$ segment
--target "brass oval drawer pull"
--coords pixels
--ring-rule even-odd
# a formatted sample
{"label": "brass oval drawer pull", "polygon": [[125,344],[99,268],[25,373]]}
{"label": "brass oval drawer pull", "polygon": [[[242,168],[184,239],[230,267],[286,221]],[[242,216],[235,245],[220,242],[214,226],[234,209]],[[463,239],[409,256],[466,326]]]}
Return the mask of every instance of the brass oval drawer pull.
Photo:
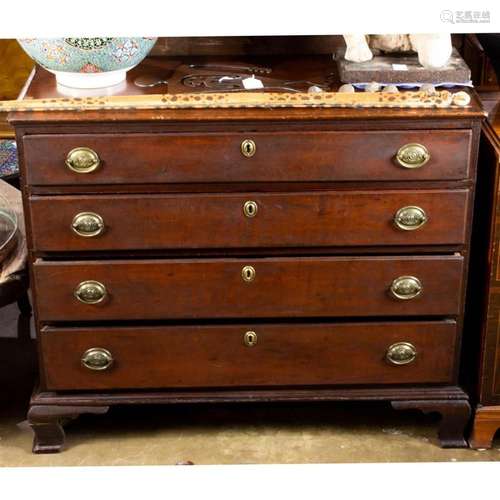
{"label": "brass oval drawer pull", "polygon": [[415,346],[410,343],[406,342],[401,342],[390,345],[386,352],[386,360],[390,363],[396,365],[405,365],[411,363],[416,359],[417,353]]}
{"label": "brass oval drawer pull", "polygon": [[423,166],[430,160],[431,156],[427,148],[421,144],[415,143],[411,143],[403,146],[399,149],[396,155],[396,160],[399,165],[405,168],[412,169],[419,168]]}
{"label": "brass oval drawer pull", "polygon": [[105,286],[101,283],[97,281],[90,280],[82,282],[77,286],[75,290],[74,295],[80,302],[87,304],[97,304],[101,302],[105,299],[107,295],[107,291]]}
{"label": "brass oval drawer pull", "polygon": [[109,369],[113,365],[114,360],[111,354],[107,349],[97,347],[89,349],[82,354],[81,362],[84,367],[91,370],[97,371],[101,371]]}
{"label": "brass oval drawer pull", "polygon": [[255,279],[256,273],[254,267],[250,266],[244,266],[241,271],[242,279],[246,282],[251,282]]}
{"label": "brass oval drawer pull", "polygon": [[252,218],[256,216],[258,211],[258,204],[254,201],[249,200],[244,203],[243,208],[244,215],[249,218]]}
{"label": "brass oval drawer pull", "polygon": [[421,208],[417,206],[407,206],[399,209],[396,213],[394,217],[394,223],[396,226],[398,228],[405,231],[412,231],[421,228],[428,220],[426,212]]}
{"label": "brass oval drawer pull", "polygon": [[74,217],[71,225],[71,229],[79,236],[84,237],[95,237],[103,233],[105,228],[104,222],[101,216],[93,212],[83,212],[78,214]]}
{"label": "brass oval drawer pull", "polygon": [[241,152],[245,157],[249,158],[254,156],[256,152],[257,146],[256,148],[256,144],[253,140],[249,139],[246,139],[242,141],[241,146]]}
{"label": "brass oval drawer pull", "polygon": [[70,151],[67,156],[65,163],[68,168],[74,172],[79,173],[91,173],[98,169],[101,163],[98,154],[92,149],[85,147],[79,147]]}
{"label": "brass oval drawer pull", "polygon": [[244,344],[248,347],[252,347],[256,345],[257,343],[257,334],[253,331],[249,331],[244,334]]}
{"label": "brass oval drawer pull", "polygon": [[409,300],[418,297],[422,293],[423,289],[422,284],[419,279],[413,276],[400,276],[393,281],[390,287],[390,291],[393,297],[400,300]]}

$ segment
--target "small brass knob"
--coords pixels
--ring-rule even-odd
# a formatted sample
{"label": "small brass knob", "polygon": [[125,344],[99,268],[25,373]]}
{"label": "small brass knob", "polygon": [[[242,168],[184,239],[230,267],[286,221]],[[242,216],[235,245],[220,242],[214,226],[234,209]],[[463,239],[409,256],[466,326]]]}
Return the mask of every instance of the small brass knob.
{"label": "small brass knob", "polygon": [[409,300],[415,298],[421,294],[423,290],[422,284],[418,278],[411,276],[402,276],[395,279],[392,283],[390,287],[390,291],[393,297],[400,300]]}
{"label": "small brass knob", "polygon": [[248,158],[253,157],[255,154],[257,149],[256,144],[253,140],[249,139],[245,139],[241,144],[241,151],[243,155],[244,156]]}
{"label": "small brass knob", "polygon": [[249,218],[251,218],[255,217],[258,211],[258,206],[256,202],[254,201],[246,201],[243,206],[243,211],[245,216]]}
{"label": "small brass knob", "polygon": [[91,212],[83,212],[76,215],[73,219],[71,226],[72,231],[80,236],[85,237],[95,237],[103,233],[105,227],[104,222],[101,216],[95,213]]}
{"label": "small brass knob", "polygon": [[406,342],[401,342],[390,345],[386,352],[386,360],[390,363],[396,365],[405,365],[413,362],[417,355],[417,351],[414,345],[410,343]]}
{"label": "small brass knob", "polygon": [[88,280],[80,283],[76,288],[74,292],[74,296],[81,302],[87,304],[97,304],[101,302],[105,299],[107,295],[107,291],[105,286],[101,283],[97,281]]}
{"label": "small brass knob", "polygon": [[426,214],[424,210],[417,206],[407,206],[399,209],[396,213],[394,217],[394,223],[396,226],[398,228],[405,231],[412,231],[420,228],[426,223],[428,219]]}
{"label": "small brass knob", "polygon": [[113,365],[114,360],[111,354],[107,349],[101,348],[91,348],[84,352],[81,359],[81,362],[84,367],[96,371],[101,371],[109,369]]}
{"label": "small brass knob", "polygon": [[65,162],[67,167],[74,172],[79,173],[90,173],[98,169],[101,163],[98,154],[92,149],[85,147],[79,147],[70,151],[68,154]]}
{"label": "small brass knob", "polygon": [[399,149],[396,155],[396,160],[399,165],[405,168],[412,169],[419,168],[423,166],[430,160],[431,156],[429,152],[426,147],[420,144],[416,143],[411,143],[403,146]]}
{"label": "small brass knob", "polygon": [[244,334],[244,344],[248,347],[252,347],[256,345],[257,343],[257,334],[253,331],[249,331]]}
{"label": "small brass knob", "polygon": [[255,279],[256,273],[254,267],[250,266],[244,266],[241,273],[242,277],[245,282],[251,282]]}

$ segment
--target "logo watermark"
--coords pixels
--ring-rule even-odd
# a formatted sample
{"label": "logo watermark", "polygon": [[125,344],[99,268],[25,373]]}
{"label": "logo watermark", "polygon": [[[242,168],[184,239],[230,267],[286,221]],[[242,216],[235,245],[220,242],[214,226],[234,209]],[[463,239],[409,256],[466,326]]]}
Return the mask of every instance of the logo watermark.
{"label": "logo watermark", "polygon": [[440,18],[443,23],[456,24],[483,23],[491,23],[490,15],[490,11],[486,10],[482,11],[461,11],[443,10],[440,14]]}

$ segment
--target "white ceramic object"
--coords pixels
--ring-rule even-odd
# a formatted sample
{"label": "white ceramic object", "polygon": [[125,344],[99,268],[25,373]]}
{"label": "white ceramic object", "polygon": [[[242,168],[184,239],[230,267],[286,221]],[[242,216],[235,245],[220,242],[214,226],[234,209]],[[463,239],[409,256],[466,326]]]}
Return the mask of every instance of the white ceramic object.
{"label": "white ceramic object", "polygon": [[58,71],[50,71],[55,75],[58,84],[66,87],[78,89],[89,89],[104,88],[117,85],[126,79],[126,72],[133,68],[131,67],[122,70],[108,71],[100,73],[77,73]]}
{"label": "white ceramic object", "polygon": [[127,72],[141,62],[147,55],[156,42],[156,38],[146,38],[64,38],[42,39],[19,39],[18,41],[24,50],[40,65],[55,75],[59,85],[70,88],[83,89],[105,88],[119,84],[125,80]]}

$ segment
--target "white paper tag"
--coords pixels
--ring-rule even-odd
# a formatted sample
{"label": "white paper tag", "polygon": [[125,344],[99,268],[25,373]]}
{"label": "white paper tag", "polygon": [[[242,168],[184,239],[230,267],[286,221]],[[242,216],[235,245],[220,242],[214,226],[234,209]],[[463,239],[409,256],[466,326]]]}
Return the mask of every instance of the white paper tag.
{"label": "white paper tag", "polygon": [[263,82],[259,79],[252,75],[251,77],[243,79],[242,82],[243,85],[246,90],[257,89],[265,88]]}
{"label": "white paper tag", "polygon": [[392,69],[395,71],[408,71],[408,68],[406,64],[392,64]]}

